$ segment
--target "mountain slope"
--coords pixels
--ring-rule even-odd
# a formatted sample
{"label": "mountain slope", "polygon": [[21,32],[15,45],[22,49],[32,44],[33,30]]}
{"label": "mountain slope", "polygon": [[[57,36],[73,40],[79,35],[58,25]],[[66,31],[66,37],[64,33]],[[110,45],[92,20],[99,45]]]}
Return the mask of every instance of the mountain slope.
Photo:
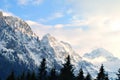
{"label": "mountain slope", "polygon": [[[35,60],[37,60],[34,58],[38,58],[33,54],[37,54],[35,53],[39,52],[40,41],[39,41],[37,36],[35,36],[28,25],[22,20],[18,18],[10,16],[4,16],[0,17],[0,35],[1,33],[0,38],[0,61],[1,59],[0,65],[0,69],[2,72],[1,74],[0,72],[0,76],[5,77],[9,74],[11,70],[13,70],[18,74],[20,74],[22,71],[33,70],[36,68],[36,64],[37,64]],[[35,52],[34,50],[35,48]]]}
{"label": "mountain slope", "polygon": [[[98,67],[97,69],[97,67],[93,65],[89,62],[83,60],[82,57],[79,56],[78,53],[75,52],[70,45],[70,44],[67,43],[62,41],[59,41],[54,37],[49,34],[47,34],[44,36],[43,37],[41,41],[41,51],[42,51],[41,53],[47,54],[41,57],[45,57],[48,61],[49,62],[47,63],[53,67],[52,65],[54,64],[54,66],[58,68],[61,68],[63,63],[65,62],[65,58],[69,55],[71,56],[71,61],[74,66],[75,70],[75,74],[77,74],[80,68],[82,67],[86,75],[87,72],[89,72],[95,77],[94,73],[95,75],[97,72]],[[57,64],[57,67],[55,63],[59,64],[59,67],[58,66]],[[90,68],[94,71],[92,71],[88,68]],[[47,55],[48,54],[50,55]]]}
{"label": "mountain slope", "polygon": [[4,78],[3,79],[13,70],[17,76],[18,75],[20,74],[24,71],[30,71],[37,70],[38,67],[42,59],[42,58],[46,58],[47,62],[47,66],[50,70],[51,67],[56,67],[58,71],[62,66],[66,57],[66,56],[70,55],[71,57],[72,64],[75,65],[75,72],[76,74],[81,66],[82,66],[85,72],[89,71],[89,73],[91,68],[92,70],[92,72],[90,73],[94,74],[97,72],[95,68],[97,67],[88,62],[83,60],[72,48],[68,43],[61,41],[59,41],[49,34],[45,35],[40,41],[39,39],[32,31],[29,25],[24,21],[18,18],[10,16],[0,16],[0,54],[0,71],[1,69],[0,77]]}

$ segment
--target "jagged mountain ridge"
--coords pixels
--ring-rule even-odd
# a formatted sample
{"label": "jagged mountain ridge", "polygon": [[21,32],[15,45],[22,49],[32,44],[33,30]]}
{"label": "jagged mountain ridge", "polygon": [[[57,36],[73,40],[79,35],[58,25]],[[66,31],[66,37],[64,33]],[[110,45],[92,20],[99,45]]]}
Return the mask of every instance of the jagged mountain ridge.
{"label": "jagged mountain ridge", "polygon": [[[0,73],[0,77],[5,78],[11,71],[12,70],[18,75],[24,71],[29,71],[36,70],[40,63],[43,57],[47,59],[47,65],[49,68],[54,67],[55,67],[58,69],[60,69],[61,68],[63,63],[66,56],[70,55],[71,57],[72,64],[76,66],[77,68],[75,72],[75,74],[82,65],[85,72],[89,71],[88,68],[89,68],[93,69],[92,74],[93,73],[96,74],[96,70],[94,70],[96,67],[88,62],[82,60],[82,59],[72,48],[68,43],[62,41],[60,42],[52,36],[49,34],[45,35],[40,41],[39,39],[32,31],[29,25],[24,21],[18,18],[11,16],[0,16],[0,53],[0,61],[1,59],[0,65],[0,69],[2,73]],[[87,68],[86,66],[87,64]]]}

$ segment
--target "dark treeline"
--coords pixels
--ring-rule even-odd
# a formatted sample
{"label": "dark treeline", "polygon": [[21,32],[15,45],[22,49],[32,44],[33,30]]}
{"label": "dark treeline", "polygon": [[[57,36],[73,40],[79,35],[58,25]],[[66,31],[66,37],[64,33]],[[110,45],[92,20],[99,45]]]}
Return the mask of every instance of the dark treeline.
{"label": "dark treeline", "polygon": [[[14,71],[12,71],[8,77],[7,76],[6,80],[109,80],[108,74],[105,72],[104,67],[102,64],[101,66],[98,74],[95,74],[98,76],[94,79],[93,79],[89,72],[88,72],[86,76],[84,76],[84,73],[81,67],[77,76],[74,75],[73,70],[74,72],[73,65],[71,63],[70,56],[68,56],[65,60],[66,62],[64,63],[62,68],[61,69],[59,75],[58,73],[54,67],[51,69],[51,72],[50,70],[48,75],[46,63],[46,59],[44,57],[42,61],[41,60],[41,65],[39,66],[38,73],[33,72],[35,71],[31,72],[26,72],[28,73],[23,72],[20,76],[15,76]],[[117,80],[120,80],[120,69],[119,69],[117,74],[115,74],[119,77],[118,78]]]}

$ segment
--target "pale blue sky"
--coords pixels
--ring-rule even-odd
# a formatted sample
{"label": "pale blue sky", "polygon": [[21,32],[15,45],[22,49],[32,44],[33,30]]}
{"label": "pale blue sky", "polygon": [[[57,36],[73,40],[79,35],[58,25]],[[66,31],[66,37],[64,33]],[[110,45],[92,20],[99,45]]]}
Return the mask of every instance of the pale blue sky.
{"label": "pale blue sky", "polygon": [[51,34],[60,40],[62,40],[70,43],[75,50],[79,53],[85,53],[92,50],[92,49],[101,47],[106,49],[113,53],[115,56],[119,56],[120,58],[120,46],[119,48],[120,42],[120,4],[120,0],[1,0],[0,3],[0,10],[4,12],[4,15],[13,15],[21,18],[27,22],[31,27],[36,34],[41,38],[44,34],[49,33]]}
{"label": "pale blue sky", "polygon": [[[38,22],[45,24],[53,25],[55,24],[68,23],[72,16],[71,14],[67,13],[67,12],[70,8],[70,4],[66,4],[65,0],[51,0],[53,1],[49,0],[42,0],[44,1],[40,0],[1,0],[0,5],[0,9],[4,10],[4,11],[13,13],[14,14],[25,20],[30,20]],[[39,1],[36,3],[34,3],[34,1]]]}

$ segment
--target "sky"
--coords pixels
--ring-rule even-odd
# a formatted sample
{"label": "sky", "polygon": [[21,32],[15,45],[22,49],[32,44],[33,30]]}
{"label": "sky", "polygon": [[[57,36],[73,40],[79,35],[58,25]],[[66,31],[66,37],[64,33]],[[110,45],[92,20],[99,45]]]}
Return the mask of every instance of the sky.
{"label": "sky", "polygon": [[16,16],[23,19],[24,20],[30,25],[32,29],[40,38],[41,39],[43,35],[49,33],[54,36],[59,40],[65,41],[71,44],[75,51],[79,53],[81,55],[90,51],[97,48],[103,48],[114,54],[115,56],[120,58],[120,4],[120,0],[1,0],[0,5],[0,10],[4,12],[4,15],[8,16],[9,15]]}

